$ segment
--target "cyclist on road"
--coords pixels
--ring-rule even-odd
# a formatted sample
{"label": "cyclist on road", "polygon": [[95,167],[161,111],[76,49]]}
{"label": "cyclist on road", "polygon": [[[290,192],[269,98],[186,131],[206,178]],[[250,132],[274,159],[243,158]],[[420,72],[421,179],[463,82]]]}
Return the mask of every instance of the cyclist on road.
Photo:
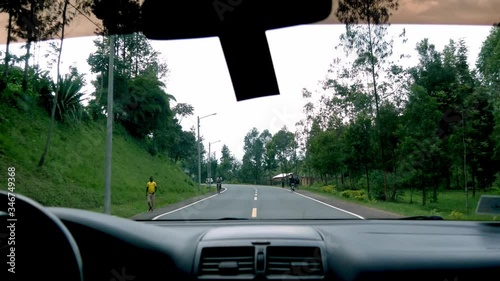
{"label": "cyclist on road", "polygon": [[290,190],[293,191],[294,191],[295,185],[295,179],[291,173],[289,177],[289,182]]}
{"label": "cyclist on road", "polygon": [[219,175],[219,178],[218,176],[216,180],[217,188],[217,193],[219,194],[221,190],[221,187],[222,179]]}

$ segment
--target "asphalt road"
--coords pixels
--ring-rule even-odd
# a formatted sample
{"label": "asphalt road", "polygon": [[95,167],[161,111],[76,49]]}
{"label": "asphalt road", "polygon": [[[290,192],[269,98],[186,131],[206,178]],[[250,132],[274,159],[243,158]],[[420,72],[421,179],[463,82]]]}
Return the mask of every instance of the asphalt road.
{"label": "asphalt road", "polygon": [[311,197],[295,192],[291,193],[289,189],[285,188],[266,186],[236,185],[223,185],[223,190],[221,194],[216,194],[194,202],[182,207],[173,210],[163,211],[160,209],[154,212],[153,220],[182,220],[203,219],[212,220],[224,218],[265,219],[363,219],[362,216],[320,201]]}

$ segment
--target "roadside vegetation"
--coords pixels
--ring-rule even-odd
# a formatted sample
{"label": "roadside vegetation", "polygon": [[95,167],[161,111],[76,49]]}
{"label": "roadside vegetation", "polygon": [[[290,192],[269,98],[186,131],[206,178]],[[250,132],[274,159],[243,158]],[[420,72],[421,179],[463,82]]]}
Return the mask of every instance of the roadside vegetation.
{"label": "roadside vegetation", "polygon": [[[336,49],[342,51],[342,55],[332,60],[331,68],[318,89],[303,89],[305,119],[298,122],[296,130],[285,127],[273,135],[268,131],[250,130],[244,140],[245,153],[237,171],[238,177],[243,182],[269,184],[271,177],[280,173],[293,173],[318,184],[313,190],[329,185],[336,186],[334,194],[355,200],[361,190],[368,203],[384,209],[402,208],[397,213],[418,215],[438,212],[447,217],[474,212],[476,203],[482,194],[498,194],[500,177],[500,26],[492,26],[489,35],[484,41],[476,61],[471,63],[466,39],[452,40],[440,51],[429,39],[424,38],[415,45],[413,53],[405,53],[394,47],[396,42],[401,46],[407,44],[409,34],[403,28],[393,37],[395,28],[388,21],[392,11],[397,10],[397,1],[387,0],[359,11],[354,1],[340,1],[337,17],[345,23],[345,31],[340,37]],[[418,59],[416,66],[406,63],[410,56]],[[468,216],[471,220],[480,217]],[[466,210],[467,199],[470,203]],[[399,202],[413,203],[405,205]]]}
{"label": "roadside vegetation", "polygon": [[[304,157],[303,173],[319,178],[324,186],[332,184],[342,197],[356,198],[356,190],[362,190],[368,199],[381,208],[400,208],[405,205],[391,203],[404,202],[420,205],[414,210],[405,207],[400,211],[421,214],[420,210],[439,213],[447,217],[474,212],[476,203],[482,194],[497,194],[500,183],[500,30],[498,26],[491,27],[489,36],[485,38],[475,64],[470,64],[468,48],[465,40],[451,41],[440,51],[427,39],[420,40],[415,47],[418,65],[405,68],[403,63],[408,55],[392,47],[396,39],[405,44],[407,35],[404,29],[397,38],[389,37],[387,18],[372,18],[369,25],[360,25],[355,21],[346,21],[346,31],[339,39],[339,48],[345,51],[346,56],[335,60],[328,78],[323,81],[320,103],[308,103],[305,107],[307,118],[302,122],[301,145]],[[348,16],[353,7],[346,6],[338,17],[353,20]],[[387,11],[395,10],[390,1],[385,2]],[[360,14],[366,20],[377,13]],[[307,98],[314,94],[309,91],[303,90]],[[347,61],[346,68],[337,67]],[[466,201],[472,202],[466,210]]]}
{"label": "roadside vegetation", "polygon": [[[8,166],[16,169],[16,192],[26,195],[48,206],[59,206],[99,210],[103,207],[105,153],[109,57],[110,52],[114,52],[114,117],[111,213],[116,215],[128,217],[146,210],[145,184],[151,175],[159,185],[157,205],[164,205],[198,195],[198,189],[192,177],[198,155],[194,131],[184,131],[179,123],[182,118],[193,114],[194,108],[188,104],[176,103],[175,97],[165,91],[168,66],[143,35],[130,28],[131,19],[127,17],[139,11],[139,4],[132,1],[126,9],[131,13],[118,19],[125,24],[105,21],[103,25],[96,27],[98,36],[94,43],[97,50],[88,57],[88,62],[95,79],[90,81],[76,64],[64,72],[60,70],[65,30],[78,13],[101,15],[115,10],[112,4],[84,0],[70,1],[8,1],[0,5],[0,12],[8,14],[7,42],[0,67],[0,168],[5,172]],[[50,47],[42,56],[48,63],[46,70],[40,67],[38,56],[33,55],[40,43]],[[23,40],[23,56],[11,51],[11,43]],[[115,49],[111,51],[109,32],[117,32],[115,24],[120,26],[122,34],[114,37]],[[58,69],[55,79],[50,73],[51,68]],[[58,40],[44,41],[59,36]]]}
{"label": "roadside vegetation", "polygon": [[486,192],[482,191],[478,192],[475,197],[470,197],[467,202],[469,210],[467,214],[464,196],[464,192],[459,190],[452,190],[442,191],[438,194],[440,199],[438,203],[430,203],[423,206],[419,201],[422,195],[420,190],[415,190],[412,192],[406,192],[401,194],[396,201],[387,202],[368,198],[366,189],[354,190],[349,189],[345,190],[339,189],[332,183],[328,185],[319,182],[309,186],[299,188],[302,190],[310,191],[325,196],[330,196],[342,200],[386,211],[404,216],[440,216],[448,220],[499,220],[500,216],[486,215],[476,214],[475,211],[481,195],[500,195],[500,186]]}
{"label": "roadside vegetation", "polygon": [[[8,167],[14,167],[16,171],[16,193],[25,195],[47,206],[60,206],[99,211],[103,212],[104,190],[105,122],[86,121],[78,124],[55,124],[51,149],[43,167],[37,166],[41,152],[44,148],[49,120],[48,114],[41,109],[32,107],[28,112],[0,105],[0,169],[6,171]],[[157,205],[161,206],[177,202],[199,195],[197,185],[182,171],[180,167],[164,156],[160,155],[153,156],[146,151],[144,144],[129,136],[123,128],[117,127],[114,132],[112,181],[111,214],[124,217],[129,217],[147,210],[145,195],[145,184],[151,175],[159,185],[157,196]]]}

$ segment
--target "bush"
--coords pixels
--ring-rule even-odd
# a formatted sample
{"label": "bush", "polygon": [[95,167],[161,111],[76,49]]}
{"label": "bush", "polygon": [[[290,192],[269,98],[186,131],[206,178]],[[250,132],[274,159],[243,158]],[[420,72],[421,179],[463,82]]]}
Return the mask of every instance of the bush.
{"label": "bush", "polygon": [[365,201],[367,199],[363,194],[362,196],[358,195],[353,197],[355,198],[353,199],[355,199],[359,201]]}
{"label": "bush", "polygon": [[[310,185],[305,187],[312,189],[321,190],[324,185],[324,183],[320,181],[317,181],[313,183]],[[280,184],[281,186],[281,183]]]}
{"label": "bush", "polygon": [[351,198],[362,201],[366,199],[366,198],[364,190],[346,190],[341,193],[341,195],[342,197]]}
{"label": "bush", "polygon": [[495,180],[492,185],[492,189],[495,190],[500,190],[500,173],[496,173],[495,178]]}
{"label": "bush", "polygon": [[187,178],[186,179],[185,177],[184,182],[188,184],[188,185],[193,187],[194,186],[194,182],[191,180]]}
{"label": "bush", "polygon": [[230,182],[227,183],[232,184],[240,184],[241,183],[238,179],[234,178],[228,181]]}
{"label": "bush", "polygon": [[331,185],[326,185],[328,186],[324,186],[320,189],[324,192],[327,193],[334,193],[335,191],[335,186]]}
{"label": "bush", "polygon": [[450,217],[454,220],[462,220],[464,218],[464,214],[461,213],[455,210],[454,210],[450,213]]}
{"label": "bush", "polygon": [[380,189],[376,189],[376,190],[372,192],[374,198],[380,201],[386,201],[386,198],[384,190]]}
{"label": "bush", "polygon": [[442,216],[442,215],[437,209],[433,208],[430,212],[430,215],[433,216]]}
{"label": "bush", "polygon": [[356,183],[355,181],[356,189],[367,189],[368,186],[367,185],[366,177],[362,177],[358,179]]}

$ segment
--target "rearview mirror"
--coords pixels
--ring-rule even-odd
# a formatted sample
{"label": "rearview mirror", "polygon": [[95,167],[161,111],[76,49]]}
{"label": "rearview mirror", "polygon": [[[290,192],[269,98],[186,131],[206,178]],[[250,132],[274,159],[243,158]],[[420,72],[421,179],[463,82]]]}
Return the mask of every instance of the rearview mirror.
{"label": "rearview mirror", "polygon": [[145,36],[151,39],[162,40],[210,37],[218,36],[220,40],[234,89],[237,101],[273,95],[279,95],[279,89],[265,32],[268,30],[322,21],[330,15],[332,8],[332,0],[181,0],[175,1],[153,0],[145,0],[142,6],[142,30]]}

